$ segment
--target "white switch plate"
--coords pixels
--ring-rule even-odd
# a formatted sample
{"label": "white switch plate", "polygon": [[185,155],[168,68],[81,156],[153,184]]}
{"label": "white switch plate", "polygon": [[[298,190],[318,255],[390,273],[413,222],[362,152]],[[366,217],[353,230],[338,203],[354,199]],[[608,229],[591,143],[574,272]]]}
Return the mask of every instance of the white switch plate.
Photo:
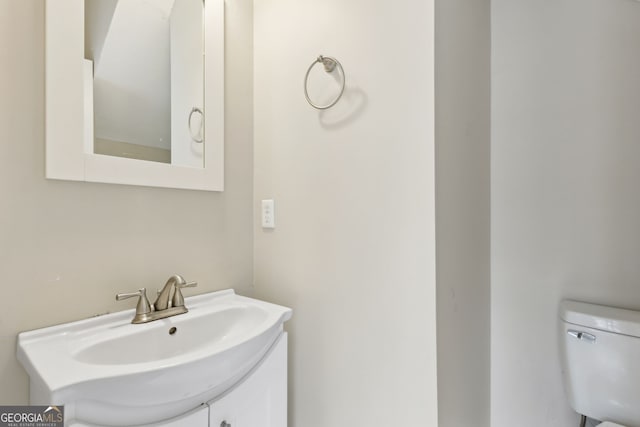
{"label": "white switch plate", "polygon": [[262,228],[271,229],[275,228],[274,199],[268,199],[266,200],[262,200],[261,216],[261,220]]}

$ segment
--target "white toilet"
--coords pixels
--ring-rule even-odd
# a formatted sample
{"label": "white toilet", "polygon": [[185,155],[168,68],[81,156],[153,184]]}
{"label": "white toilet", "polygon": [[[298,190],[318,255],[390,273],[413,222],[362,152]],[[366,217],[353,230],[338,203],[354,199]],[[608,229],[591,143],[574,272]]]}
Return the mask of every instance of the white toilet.
{"label": "white toilet", "polygon": [[590,418],[604,421],[598,427],[640,427],[640,312],[572,301],[563,301],[560,306],[560,345],[563,381],[570,405],[577,412]]}

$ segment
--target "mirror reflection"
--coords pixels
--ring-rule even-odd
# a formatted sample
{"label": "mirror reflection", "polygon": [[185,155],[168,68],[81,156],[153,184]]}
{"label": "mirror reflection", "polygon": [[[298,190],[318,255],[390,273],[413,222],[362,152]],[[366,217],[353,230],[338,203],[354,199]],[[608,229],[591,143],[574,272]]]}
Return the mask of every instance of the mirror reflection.
{"label": "mirror reflection", "polygon": [[86,144],[88,151],[99,154],[203,168],[204,131],[204,56],[203,0],[85,0],[85,84],[87,93],[93,94],[93,102],[87,102],[87,116],[93,118],[93,136]]}

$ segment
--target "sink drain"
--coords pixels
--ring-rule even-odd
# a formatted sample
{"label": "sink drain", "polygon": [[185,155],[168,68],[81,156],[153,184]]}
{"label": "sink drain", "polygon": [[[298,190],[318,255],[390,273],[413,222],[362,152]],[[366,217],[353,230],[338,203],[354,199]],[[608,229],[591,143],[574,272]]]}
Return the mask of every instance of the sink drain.
{"label": "sink drain", "polygon": [[169,330],[169,334],[172,335],[173,335],[177,332],[177,328],[175,327],[171,327]]}

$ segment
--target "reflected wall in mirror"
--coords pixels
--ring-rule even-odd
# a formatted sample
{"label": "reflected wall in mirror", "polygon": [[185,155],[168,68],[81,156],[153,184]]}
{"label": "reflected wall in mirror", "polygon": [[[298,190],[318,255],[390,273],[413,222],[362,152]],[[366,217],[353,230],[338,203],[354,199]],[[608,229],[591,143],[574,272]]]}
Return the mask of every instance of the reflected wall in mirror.
{"label": "reflected wall in mirror", "polygon": [[93,153],[203,168],[204,54],[203,0],[85,0],[85,58],[88,63],[85,69],[90,76],[85,77],[86,90],[93,92],[93,103],[86,106],[89,119],[93,124],[92,149]]}
{"label": "reflected wall in mirror", "polygon": [[[45,98],[46,178],[56,179],[214,191],[222,191],[224,187],[224,0],[45,0]],[[140,151],[161,151],[163,158],[135,154],[134,148]],[[147,12],[137,10],[147,6]]]}

